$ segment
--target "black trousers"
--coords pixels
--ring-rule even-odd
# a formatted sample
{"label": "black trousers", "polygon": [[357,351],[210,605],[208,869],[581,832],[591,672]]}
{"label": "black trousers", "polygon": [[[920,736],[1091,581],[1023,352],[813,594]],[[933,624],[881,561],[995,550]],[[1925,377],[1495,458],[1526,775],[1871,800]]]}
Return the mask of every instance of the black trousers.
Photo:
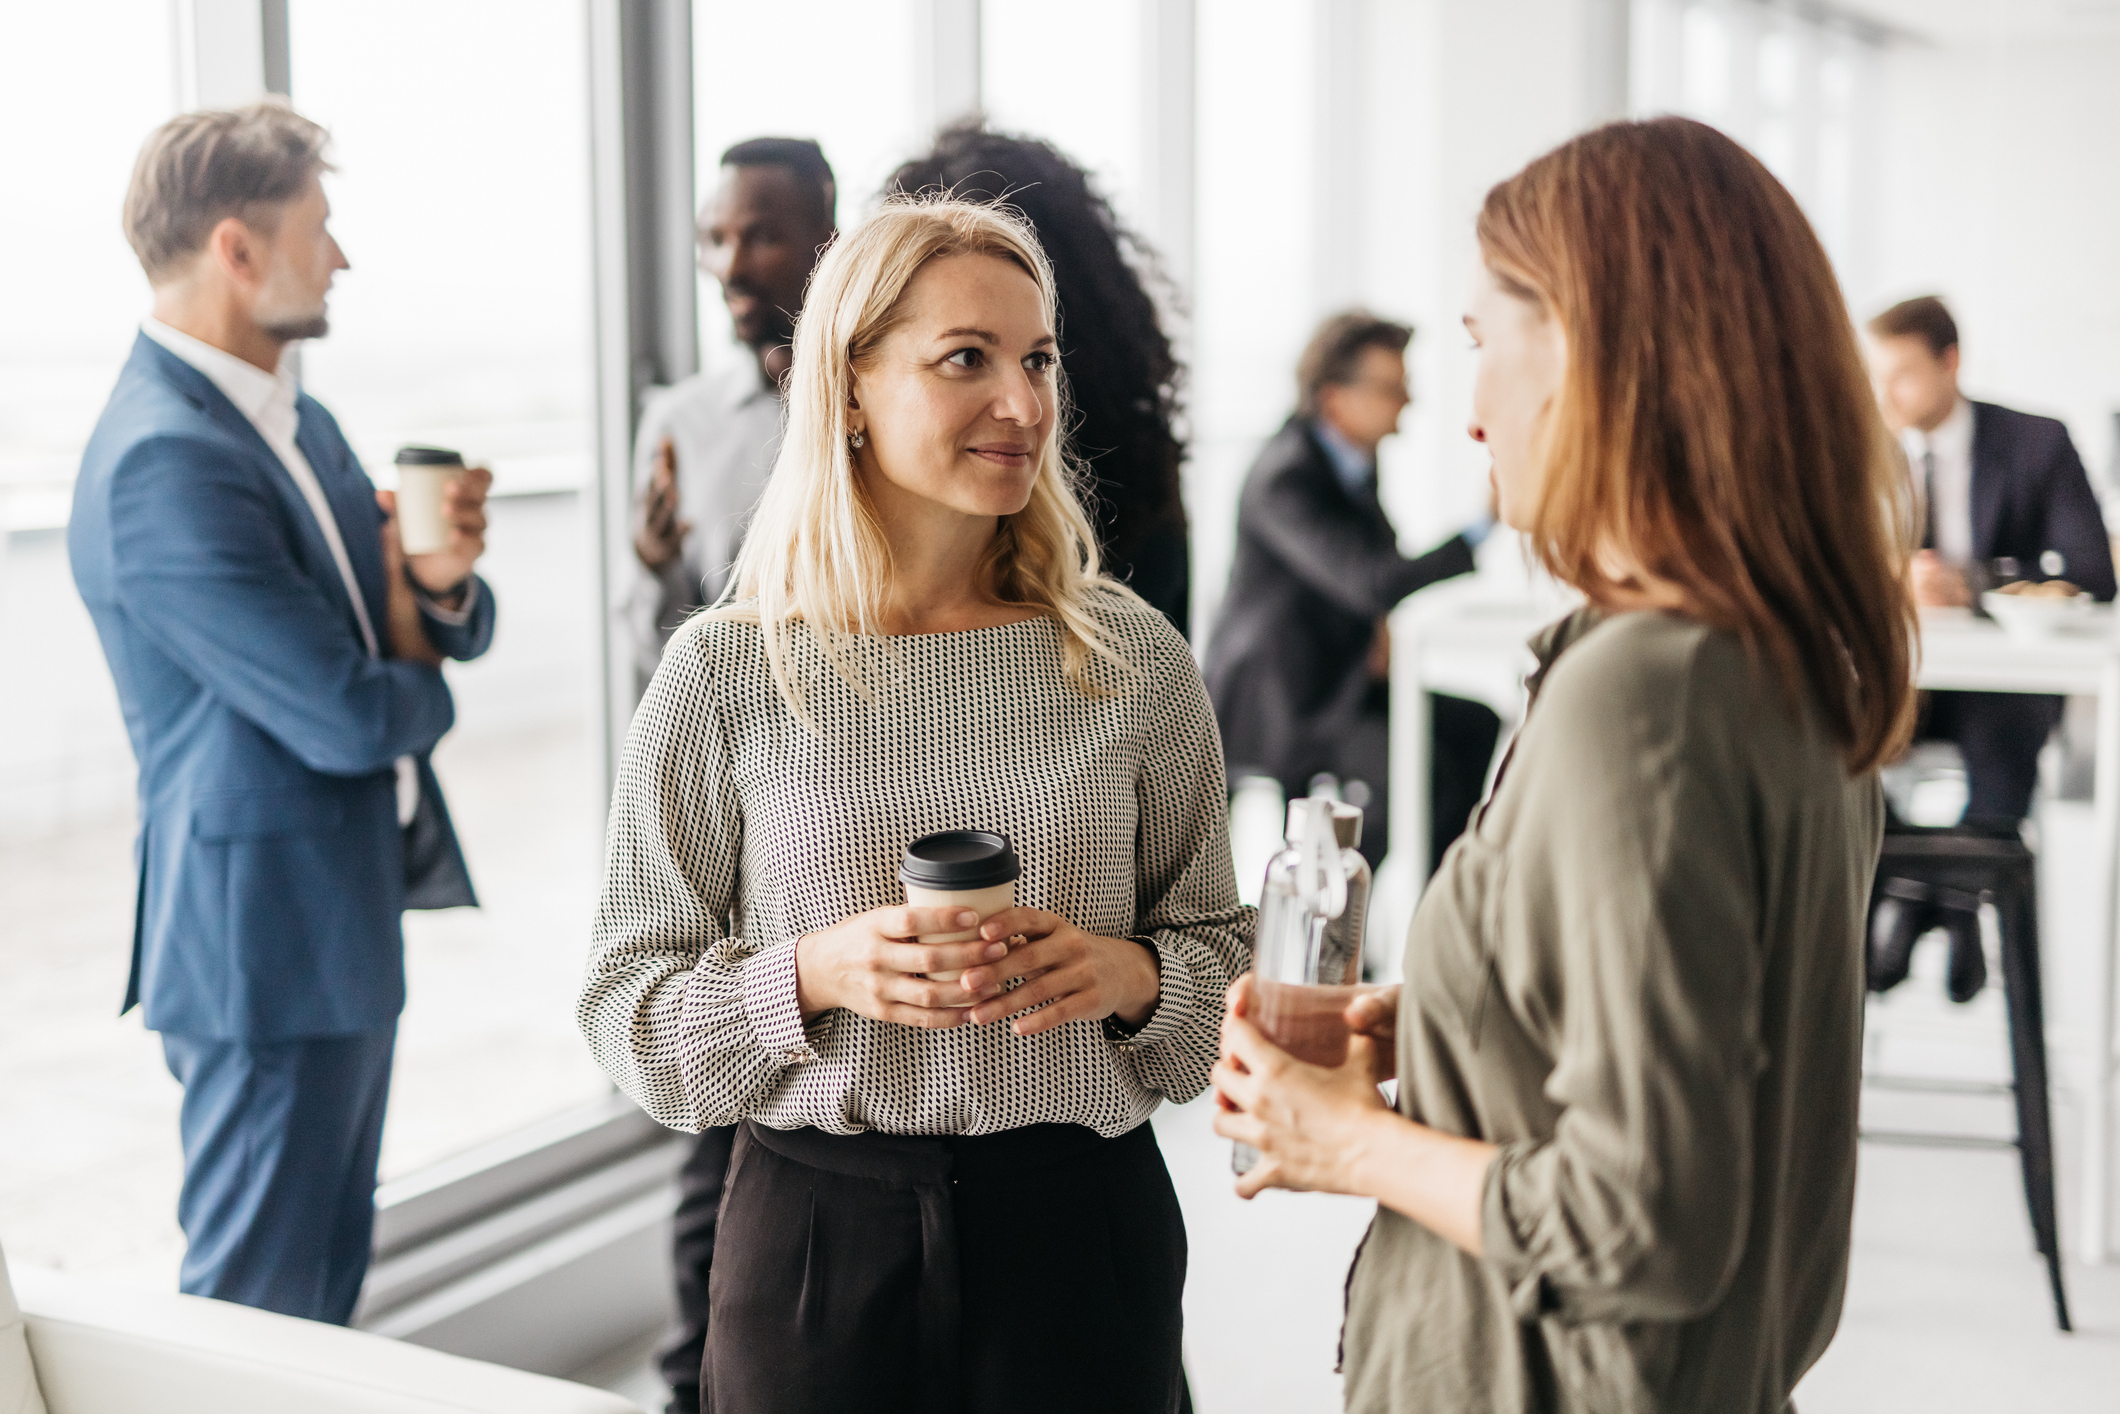
{"label": "black trousers", "polygon": [[1036,1414],[1097,1410],[1128,1414],[1177,1414],[1183,1401],[1181,1300],[1187,1253],[1178,1201],[1149,1124],[1109,1141],[1078,1125],[1039,1125],[972,1139],[770,1130],[747,1122],[737,1130],[712,1270],[703,1407],[721,1414],[795,1414],[899,1411]]}
{"label": "black trousers", "polygon": [[667,1414],[698,1414],[701,1406],[700,1378],[704,1357],[709,1314],[709,1286],[719,1213],[736,1132],[735,1125],[702,1130],[679,1176],[680,1198],[673,1224],[673,1256],[679,1327],[675,1340],[660,1354],[660,1373],[670,1392]]}
{"label": "black trousers", "polygon": [[1964,819],[1969,823],[2016,823],[2028,814],[2037,778],[2037,760],[2048,737],[2061,719],[2065,698],[2035,694],[1937,691],[1927,694],[1917,737],[1956,742],[1964,759],[1968,783],[1968,801]]}
{"label": "black trousers", "polygon": [[[1446,849],[1463,830],[1481,799],[1501,726],[1499,717],[1483,704],[1433,692],[1429,696],[1431,719],[1430,869],[1438,865]],[[1344,782],[1360,780],[1370,789],[1370,800],[1364,811],[1362,852],[1373,868],[1380,864],[1389,845],[1389,686],[1380,682],[1372,685],[1357,714],[1321,733],[1312,770],[1280,782],[1288,799],[1307,793],[1310,776],[1328,770]]]}

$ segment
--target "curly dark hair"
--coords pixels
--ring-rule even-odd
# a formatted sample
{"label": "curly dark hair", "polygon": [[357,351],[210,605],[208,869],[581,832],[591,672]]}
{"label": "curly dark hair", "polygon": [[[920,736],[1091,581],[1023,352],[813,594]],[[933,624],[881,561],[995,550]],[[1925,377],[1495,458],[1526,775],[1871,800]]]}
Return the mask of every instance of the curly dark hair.
{"label": "curly dark hair", "polygon": [[1160,260],[1144,240],[1123,226],[1084,170],[1044,140],[991,132],[975,117],[941,130],[931,151],[901,165],[885,183],[885,192],[948,191],[961,199],[1003,202],[1030,220],[1051,262],[1057,286],[1063,361],[1074,408],[1071,445],[1094,476],[1094,515],[1107,567],[1185,631],[1189,614],[1189,556],[1180,476],[1186,448],[1174,429],[1180,414],[1183,370],[1160,323],[1150,284],[1169,291]]}

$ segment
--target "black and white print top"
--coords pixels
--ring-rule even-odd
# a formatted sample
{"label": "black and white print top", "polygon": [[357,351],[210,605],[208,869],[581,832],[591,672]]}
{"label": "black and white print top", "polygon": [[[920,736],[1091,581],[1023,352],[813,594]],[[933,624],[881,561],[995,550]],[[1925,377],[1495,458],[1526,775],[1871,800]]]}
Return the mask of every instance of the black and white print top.
{"label": "black and white print top", "polygon": [[[806,629],[794,634],[794,658],[816,731],[798,722],[770,679],[759,626],[694,617],[673,638],[631,727],[610,812],[605,874],[577,1018],[599,1062],[625,1092],[662,1124],[687,1131],[749,1118],[770,1127],[928,1135],[991,1133],[1042,1122],[1080,1123],[1110,1138],[1139,1125],[1163,1097],[1184,1102],[1204,1090],[1215,1057],[1225,989],[1249,965],[1254,913],[1237,898],[1228,836],[1226,790],[1217,728],[1189,647],[1159,612],[1109,601],[1096,611],[1106,637],[1136,671],[1093,664],[1092,678],[1114,695],[1093,698],[1066,681],[1059,624],[1044,617],[992,628],[866,642],[881,690],[868,702],[830,667]],[[1159,959],[1160,999],[1145,1026],[1124,1040],[1090,1019],[1019,1037],[1003,1022],[930,1031],[831,1010],[804,1027],[796,999],[795,940],[860,912],[904,902],[895,871],[910,840],[956,827],[1005,832],[1022,861],[1018,904],[1054,912],[1092,933],[1152,941]]]}

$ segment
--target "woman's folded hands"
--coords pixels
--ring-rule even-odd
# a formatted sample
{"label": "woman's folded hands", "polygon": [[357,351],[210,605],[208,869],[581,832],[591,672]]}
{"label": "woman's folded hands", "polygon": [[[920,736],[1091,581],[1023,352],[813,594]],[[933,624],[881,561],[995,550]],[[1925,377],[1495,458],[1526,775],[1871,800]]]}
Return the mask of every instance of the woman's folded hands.
{"label": "woman's folded hands", "polygon": [[[962,931],[980,923],[975,912],[945,907],[890,906],[858,914],[798,940],[796,959],[798,1001],[805,1024],[827,1010],[842,1008],[873,1019],[929,1029],[989,1023],[1013,1017],[1012,1032],[1028,1036],[1079,1019],[1099,1020],[1110,1015],[1137,1027],[1151,1016],[1161,992],[1157,955],[1134,941],[1088,933],[1056,914],[1028,908],[1011,909],[988,918],[972,941],[926,944],[920,937]],[[943,982],[930,974],[961,971],[962,975]]]}

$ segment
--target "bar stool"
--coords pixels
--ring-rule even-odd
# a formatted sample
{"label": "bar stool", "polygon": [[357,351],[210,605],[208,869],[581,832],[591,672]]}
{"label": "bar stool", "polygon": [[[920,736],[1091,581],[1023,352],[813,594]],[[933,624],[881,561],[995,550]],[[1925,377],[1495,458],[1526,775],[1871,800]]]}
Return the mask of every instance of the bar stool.
{"label": "bar stool", "polygon": [[[2037,918],[2035,856],[2015,832],[1962,827],[1926,828],[1895,823],[1885,833],[1872,910],[1895,881],[1907,881],[1939,895],[1949,890],[1983,900],[1995,906],[2000,926],[2002,969],[2012,1064],[2017,1133],[2013,1142],[1947,1135],[1864,1130],[1861,1138],[1874,1141],[1956,1147],[2013,1147],[2018,1151],[2037,1252],[2045,1257],[2059,1329],[2071,1332],[2057,1233],[2053,1156]],[[1990,1087],[1935,1084],[1923,1088],[1984,1090]]]}

